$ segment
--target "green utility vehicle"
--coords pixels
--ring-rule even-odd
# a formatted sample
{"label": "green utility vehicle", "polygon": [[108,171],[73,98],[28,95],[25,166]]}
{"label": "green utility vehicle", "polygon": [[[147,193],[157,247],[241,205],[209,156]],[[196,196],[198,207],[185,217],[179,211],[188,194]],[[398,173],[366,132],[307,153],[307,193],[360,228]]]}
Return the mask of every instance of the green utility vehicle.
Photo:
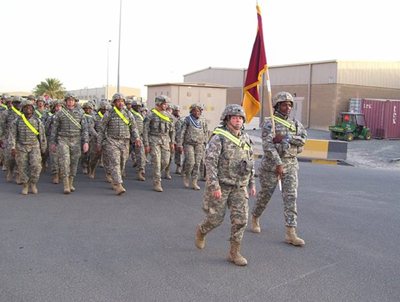
{"label": "green utility vehicle", "polygon": [[366,125],[364,114],[360,113],[348,112],[342,112],[340,117],[338,119],[338,123],[334,126],[329,126],[329,130],[331,131],[331,139],[339,139],[343,140],[350,141],[361,136],[366,140],[370,140],[372,137],[369,129]]}

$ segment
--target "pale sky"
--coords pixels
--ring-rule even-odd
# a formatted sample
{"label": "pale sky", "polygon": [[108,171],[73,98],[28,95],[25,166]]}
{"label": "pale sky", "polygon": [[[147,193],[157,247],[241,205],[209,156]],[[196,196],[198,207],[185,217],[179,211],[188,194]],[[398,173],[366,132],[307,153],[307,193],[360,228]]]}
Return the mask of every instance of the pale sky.
{"label": "pale sky", "polygon": [[[120,86],[127,86],[141,89],[142,96],[146,98],[147,90],[143,85],[170,82],[182,82],[184,74],[210,67],[247,68],[257,29],[256,0],[122,0],[122,17],[120,75]],[[1,16],[0,91],[29,91],[46,78],[57,78],[70,90],[105,86],[107,82],[107,51],[109,39],[109,85],[117,86],[118,46],[120,0],[1,0],[0,7]],[[400,42],[398,37],[399,19],[398,0],[367,1],[355,0],[258,0],[263,19],[264,37],[268,66],[338,59],[347,60],[400,61]]]}

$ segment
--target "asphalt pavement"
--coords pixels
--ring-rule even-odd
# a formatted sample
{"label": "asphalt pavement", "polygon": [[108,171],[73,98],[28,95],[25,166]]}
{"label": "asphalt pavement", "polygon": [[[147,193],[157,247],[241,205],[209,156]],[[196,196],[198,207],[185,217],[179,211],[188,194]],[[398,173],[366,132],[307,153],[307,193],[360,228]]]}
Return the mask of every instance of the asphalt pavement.
{"label": "asphalt pavement", "polygon": [[[136,181],[133,169],[129,166],[125,180],[126,194],[118,197],[104,180],[104,171],[99,169],[95,179],[91,180],[80,173],[76,179],[76,192],[69,195],[62,194],[62,185],[51,184],[51,175],[45,171],[38,185],[39,195],[20,195],[21,187],[5,181],[5,171],[0,173],[0,302],[61,302],[92,301],[100,302],[161,301],[350,301],[398,301],[400,294],[399,247],[400,235],[397,225],[400,209],[398,198],[400,174],[397,170],[372,169],[368,174],[365,169],[354,167],[319,165],[300,163],[300,182],[298,203],[299,219],[298,233],[307,241],[305,247],[295,247],[284,243],[285,231],[281,195],[276,191],[265,214],[261,218],[261,234],[245,232],[242,251],[249,261],[248,267],[238,267],[226,260],[229,244],[230,225],[228,212],[222,225],[207,236],[206,249],[198,250],[194,245],[195,226],[203,220],[202,201],[204,182],[200,182],[201,192],[183,188],[182,176],[173,174],[172,181],[163,180],[164,192],[159,194],[153,190],[151,179],[151,166],[148,165],[145,182]],[[250,209],[256,199],[250,196]]]}

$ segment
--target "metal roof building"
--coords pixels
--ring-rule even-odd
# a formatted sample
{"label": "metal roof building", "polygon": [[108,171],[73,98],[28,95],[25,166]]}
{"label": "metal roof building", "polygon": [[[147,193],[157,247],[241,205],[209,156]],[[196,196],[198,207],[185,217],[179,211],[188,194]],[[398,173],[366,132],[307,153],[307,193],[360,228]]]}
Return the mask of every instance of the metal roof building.
{"label": "metal roof building", "polygon": [[[334,124],[340,112],[349,110],[349,99],[356,97],[365,98],[400,99],[400,62],[343,61],[339,60],[331,60],[329,61],[313,62],[269,67],[272,95],[279,91],[289,91],[295,98],[294,114],[306,127],[327,130],[329,125]],[[227,93],[227,103],[241,103],[243,92],[243,84],[245,80],[245,69],[214,68],[211,67],[184,75],[184,81],[196,82],[200,81],[225,85],[229,86]],[[269,115],[266,97],[268,88],[264,87],[260,94],[263,100],[262,117]]]}

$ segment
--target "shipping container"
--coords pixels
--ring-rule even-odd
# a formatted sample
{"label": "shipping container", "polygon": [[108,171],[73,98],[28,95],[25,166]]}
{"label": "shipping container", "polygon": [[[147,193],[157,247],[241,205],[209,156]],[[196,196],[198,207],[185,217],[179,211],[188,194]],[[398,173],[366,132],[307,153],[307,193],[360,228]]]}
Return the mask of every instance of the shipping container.
{"label": "shipping container", "polygon": [[371,129],[371,133],[373,137],[377,138],[386,139],[400,139],[400,124],[399,118],[400,100],[371,99],[362,98],[361,105],[362,112],[365,116],[367,126]]}

